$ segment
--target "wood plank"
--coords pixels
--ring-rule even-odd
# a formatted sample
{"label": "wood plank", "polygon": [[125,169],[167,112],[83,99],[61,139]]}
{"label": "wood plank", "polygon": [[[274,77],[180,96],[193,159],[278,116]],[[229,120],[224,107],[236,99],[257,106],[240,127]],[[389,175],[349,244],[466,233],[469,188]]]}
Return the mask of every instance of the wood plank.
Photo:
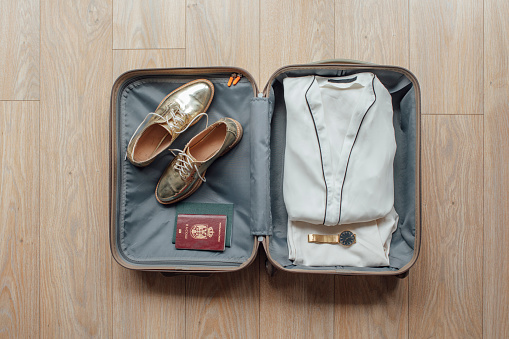
{"label": "wood plank", "polygon": [[483,116],[448,115],[422,117],[423,175],[422,210],[423,219],[421,252],[420,257],[410,274],[409,338],[433,337],[444,338],[454,337],[465,338],[482,337],[483,223],[483,153]]}
{"label": "wood plank", "polygon": [[[185,277],[164,278],[160,273],[138,272],[125,269],[113,262],[112,278],[113,282],[113,338],[183,338],[185,334]],[[174,50],[115,50],[113,54],[113,79],[128,70],[140,68],[183,67],[185,63],[185,51],[181,49]]]}
{"label": "wood plank", "polygon": [[111,0],[79,1],[50,0],[42,2],[41,73],[41,116],[40,133],[41,163],[40,168],[41,184],[41,235],[40,244],[41,252],[40,295],[41,337],[48,338],[106,337],[111,336],[111,258],[107,229],[109,224],[108,211],[108,148],[109,96],[111,88],[112,70]]}
{"label": "wood plank", "polygon": [[[295,63],[305,63],[334,57],[334,0],[309,1],[273,0],[260,0],[260,71],[261,77],[260,88],[264,87],[270,76],[280,67]],[[302,338],[309,337],[334,337],[334,276],[294,274],[281,271],[270,277],[265,273],[265,256],[264,252],[260,264],[260,324],[260,337]]]}
{"label": "wood plank", "polygon": [[421,84],[423,113],[454,114],[483,114],[482,94],[483,86],[483,0],[452,0],[448,1],[436,0],[423,1],[419,0],[410,0],[410,69],[415,73]]}
{"label": "wood plank", "polygon": [[265,271],[265,253],[262,254],[260,264],[260,338],[334,338],[334,316],[334,276],[330,275],[302,274],[289,273],[279,270],[272,278]]}
{"label": "wood plank", "polygon": [[260,297],[258,259],[253,264],[237,272],[214,274],[207,278],[191,276],[187,277],[186,294],[186,338],[259,338],[260,312],[259,301]]}
{"label": "wood plank", "polygon": [[2,75],[0,78],[0,100],[39,100],[39,54],[40,42],[39,38],[40,30],[40,12],[38,0],[22,0],[16,1],[4,0],[0,0],[0,47],[0,70],[2,70]]}
{"label": "wood plank", "polygon": [[393,277],[367,277],[363,276],[343,277],[337,276],[335,284],[335,328],[334,332],[336,337],[380,338],[408,338],[408,277],[403,280]]}
{"label": "wood plank", "polygon": [[185,312],[185,277],[164,277],[160,273],[132,271],[120,267],[117,263],[113,263],[114,267],[113,272],[113,338],[184,338],[186,321]]}
{"label": "wood plank", "polygon": [[186,66],[238,66],[247,70],[258,82],[259,76],[259,61],[260,56],[259,43],[259,0],[238,1],[234,0],[187,0],[186,41]]}
{"label": "wood plank", "polygon": [[39,329],[39,219],[39,133],[38,129],[39,121],[39,102],[0,102],[0,337],[10,337],[31,338],[37,336]]}
{"label": "wood plank", "polygon": [[[408,31],[408,0],[387,0],[377,1],[373,0],[356,2],[343,0],[336,0],[335,15],[335,57],[408,67],[409,60]],[[336,301],[335,306],[335,334],[347,337],[355,337],[370,338],[374,337],[395,338],[408,338],[408,279],[400,280],[394,277],[336,277],[335,284]]]}
{"label": "wood plank", "polygon": [[[258,0],[241,1],[227,0],[187,0],[186,49],[186,66],[233,65],[243,67],[256,78],[258,77],[259,63],[259,9]],[[186,288],[186,337],[191,338],[208,336],[213,337],[239,337],[258,338],[259,330],[259,274],[256,263],[238,272],[214,275],[208,278],[188,277]]]}
{"label": "wood plank", "polygon": [[170,1],[158,0],[113,0],[113,47],[116,49],[138,49],[161,48],[185,48],[185,0],[174,0]]}
{"label": "wood plank", "polygon": [[506,337],[509,332],[509,265],[509,250],[507,245],[509,241],[509,213],[508,209],[509,199],[509,145],[506,138],[509,133],[509,81],[506,70],[509,69],[509,23],[507,19],[509,12],[509,3],[504,0],[485,1],[484,38],[484,54],[485,58],[484,69],[484,108],[485,112],[484,125],[484,267],[483,284],[484,290],[483,333],[485,338],[499,338]]}
{"label": "wood plank", "polygon": [[362,1],[336,0],[335,15],[335,57],[372,62],[382,64],[396,65],[408,68],[409,51],[408,46],[409,39],[408,26],[408,0],[374,0]]}
{"label": "wood plank", "polygon": [[271,75],[279,68],[288,64],[301,63],[334,58],[334,0],[319,0],[315,1],[297,0],[261,0],[260,9],[260,67],[261,81],[258,85],[263,88]]}
{"label": "wood plank", "polygon": [[160,68],[185,67],[185,49],[171,49],[169,50],[113,50],[113,81],[124,72],[134,69],[147,68]]}

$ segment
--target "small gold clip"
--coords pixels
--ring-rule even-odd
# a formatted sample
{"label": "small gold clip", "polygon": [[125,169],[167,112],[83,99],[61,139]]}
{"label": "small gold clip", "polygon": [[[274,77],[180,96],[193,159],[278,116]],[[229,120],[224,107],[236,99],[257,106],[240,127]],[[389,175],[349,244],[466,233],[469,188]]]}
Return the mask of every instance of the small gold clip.
{"label": "small gold clip", "polygon": [[308,234],[308,242],[311,243],[319,243],[338,244],[339,242],[339,236],[338,234],[334,235],[328,235],[312,234]]}

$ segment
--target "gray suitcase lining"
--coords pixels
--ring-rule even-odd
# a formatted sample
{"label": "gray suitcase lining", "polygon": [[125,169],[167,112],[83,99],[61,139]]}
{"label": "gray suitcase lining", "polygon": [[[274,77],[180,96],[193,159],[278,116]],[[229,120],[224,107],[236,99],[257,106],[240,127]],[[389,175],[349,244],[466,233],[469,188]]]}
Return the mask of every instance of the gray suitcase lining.
{"label": "gray suitcase lining", "polygon": [[[227,87],[228,75],[224,74],[216,77],[203,76],[147,76],[131,79],[118,91],[117,122],[118,163],[116,244],[119,254],[128,262],[135,265],[188,266],[239,266],[250,258],[253,250],[254,243],[250,228],[250,131],[249,122],[250,102],[253,97],[253,86],[245,77],[234,87]],[[175,205],[164,206],[158,203],[154,196],[155,187],[161,174],[173,157],[170,152],[166,152],[147,167],[137,168],[124,159],[127,145],[133,133],[148,112],[152,112],[166,95],[180,86],[196,78],[207,78],[213,82],[215,87],[214,98],[208,110],[210,124],[225,116],[231,117],[239,121],[244,128],[244,136],[240,143],[223,157],[219,158],[207,171],[206,176],[207,182],[195,193],[185,201],[192,202],[221,203],[234,203],[234,211],[232,237],[232,246],[223,252],[177,250],[171,242],[174,227]],[[182,149],[192,136],[205,128],[205,117],[182,134],[171,147]]]}
{"label": "gray suitcase lining", "polygon": [[[282,182],[286,121],[286,110],[283,98],[282,79],[287,76],[300,76],[314,74],[325,76],[349,75],[360,71],[347,71],[324,69],[286,72],[277,77],[273,83],[269,98],[253,98],[253,86],[245,77],[235,86],[227,87],[229,74],[220,74],[212,76],[143,76],[130,79],[124,83],[118,92],[116,121],[117,125],[117,198],[115,234],[118,253],[128,262],[134,265],[151,266],[176,266],[237,267],[251,258],[254,244],[252,235],[269,235],[269,250],[271,258],[287,269],[328,270],[332,267],[305,267],[293,265],[288,259],[288,251],[286,239],[287,215],[282,196]],[[232,237],[232,246],[223,252],[176,250],[171,241],[174,225],[175,205],[163,206],[155,201],[154,190],[160,175],[173,157],[168,151],[158,158],[148,167],[140,168],[133,166],[124,158],[127,145],[133,133],[148,112],[152,112],[166,95],[178,87],[196,78],[207,78],[215,84],[215,95],[209,110],[209,124],[226,115],[239,121],[244,129],[243,139],[233,150],[216,161],[206,173],[207,182],[195,193],[185,200],[191,202],[234,203],[234,215]],[[361,71],[370,71],[376,74],[392,95],[397,148],[394,165],[395,187],[395,207],[400,217],[398,228],[392,239],[390,257],[391,267],[375,268],[344,268],[350,271],[378,271],[397,270],[410,262],[414,253],[415,231],[415,179],[416,101],[414,86],[405,75],[392,71],[374,69]],[[179,137],[171,147],[182,149],[192,136],[205,127],[205,117]]]}

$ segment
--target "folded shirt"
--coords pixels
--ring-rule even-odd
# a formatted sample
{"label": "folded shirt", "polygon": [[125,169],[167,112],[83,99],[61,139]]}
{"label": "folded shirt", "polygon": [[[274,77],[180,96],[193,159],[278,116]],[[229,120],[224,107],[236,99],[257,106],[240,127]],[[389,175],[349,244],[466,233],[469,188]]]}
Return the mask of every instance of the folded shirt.
{"label": "folded shirt", "polygon": [[283,196],[290,220],[301,221],[330,226],[347,223],[371,221],[381,218],[389,213],[394,203],[393,163],[396,147],[393,123],[392,99],[388,91],[373,73],[361,73],[343,77],[329,77],[309,76],[283,79],[284,93],[287,112],[287,125],[284,167]]}
{"label": "folded shirt", "polygon": [[[283,79],[285,101],[287,112],[287,123],[283,186],[283,196],[288,215],[288,245],[291,259],[296,264],[314,266],[387,266],[391,239],[399,218],[394,208],[394,189],[393,166],[396,144],[393,123],[392,99],[388,91],[373,73],[366,72],[342,77],[330,77],[310,76]],[[326,244],[308,243],[308,234],[338,234],[346,229],[356,233],[357,243],[349,247],[336,244]]]}

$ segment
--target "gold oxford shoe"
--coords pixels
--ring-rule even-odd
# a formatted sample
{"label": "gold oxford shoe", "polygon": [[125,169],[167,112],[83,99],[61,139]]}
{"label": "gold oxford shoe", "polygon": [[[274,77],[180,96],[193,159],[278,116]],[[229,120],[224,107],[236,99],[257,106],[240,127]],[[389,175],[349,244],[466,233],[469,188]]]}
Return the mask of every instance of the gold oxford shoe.
{"label": "gold oxford shoe", "polygon": [[226,153],[239,143],[242,137],[243,131],[240,123],[233,119],[229,118],[223,118],[214,123],[191,139],[184,149],[171,162],[162,175],[157,185],[155,194],[157,201],[163,204],[171,204],[183,200],[192,194],[206,181],[205,174],[208,167],[218,158]]}
{"label": "gold oxford shoe", "polygon": [[[210,105],[214,94],[214,86],[209,80],[203,79],[199,79],[190,82],[178,88],[166,96],[161,102],[154,112],[150,112],[134,133],[128,145],[126,156],[132,164],[141,167],[149,165],[157,156],[170,146],[177,137],[185,130],[199,121]],[[136,132],[141,128],[140,133]],[[147,119],[147,123],[143,125]]]}

